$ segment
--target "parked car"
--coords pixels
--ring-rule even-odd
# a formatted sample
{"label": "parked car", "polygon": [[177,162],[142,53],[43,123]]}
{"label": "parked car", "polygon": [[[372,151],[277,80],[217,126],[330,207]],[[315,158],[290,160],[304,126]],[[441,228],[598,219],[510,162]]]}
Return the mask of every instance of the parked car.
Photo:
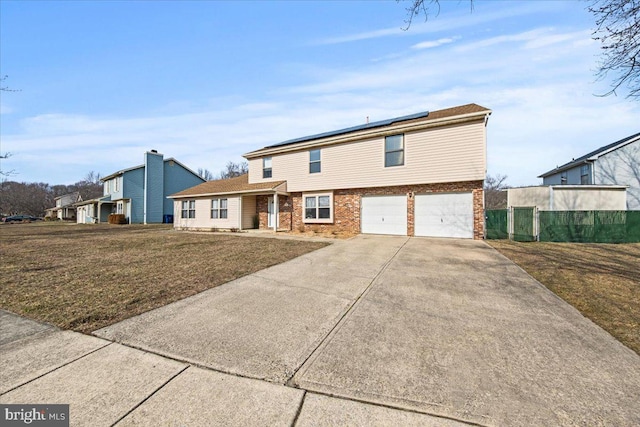
{"label": "parked car", "polygon": [[14,215],[3,218],[3,221],[8,223],[13,222],[26,222],[42,220],[42,218],[37,217],[29,215]]}

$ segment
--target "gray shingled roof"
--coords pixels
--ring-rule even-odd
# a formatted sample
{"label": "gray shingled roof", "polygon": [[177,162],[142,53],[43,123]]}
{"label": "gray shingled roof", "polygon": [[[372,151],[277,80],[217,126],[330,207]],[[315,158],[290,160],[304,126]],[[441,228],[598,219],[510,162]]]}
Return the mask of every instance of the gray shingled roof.
{"label": "gray shingled roof", "polygon": [[543,178],[574,167],[585,162],[589,158],[596,156],[601,153],[603,153],[619,145],[622,146],[636,138],[640,137],[640,132],[599,148],[584,155],[580,157],[555,168],[538,176],[538,178]]}

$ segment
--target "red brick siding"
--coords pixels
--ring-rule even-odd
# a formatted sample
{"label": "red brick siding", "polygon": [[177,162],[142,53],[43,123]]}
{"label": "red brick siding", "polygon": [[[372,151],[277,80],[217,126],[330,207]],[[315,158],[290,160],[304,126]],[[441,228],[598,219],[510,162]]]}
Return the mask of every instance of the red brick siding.
{"label": "red brick siding", "polygon": [[[484,234],[484,222],[482,181],[471,181],[450,183],[414,185],[341,190],[333,190],[334,202],[334,224],[316,224],[304,223],[303,218],[304,213],[302,193],[292,193],[289,198],[281,197],[280,229],[290,229],[303,232],[309,230],[335,232],[360,233],[361,197],[371,195],[407,195],[407,235],[414,236],[414,198],[416,194],[456,192],[472,192],[473,196],[474,222],[474,239],[482,239]],[[266,196],[258,196],[258,208],[260,219],[260,228],[267,228]],[[289,207],[284,206],[285,200],[289,201]]]}
{"label": "red brick siding", "polygon": [[[291,230],[292,212],[293,205],[290,196],[278,195],[279,215],[279,220],[278,229],[283,230]],[[258,195],[256,199],[257,214],[259,219],[259,229],[268,229],[268,199],[272,196],[264,195]]]}

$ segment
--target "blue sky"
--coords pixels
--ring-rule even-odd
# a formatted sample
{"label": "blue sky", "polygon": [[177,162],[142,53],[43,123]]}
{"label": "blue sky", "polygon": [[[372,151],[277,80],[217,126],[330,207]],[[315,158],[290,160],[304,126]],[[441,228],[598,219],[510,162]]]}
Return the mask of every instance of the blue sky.
{"label": "blue sky", "polygon": [[572,1],[475,1],[472,14],[467,1],[444,1],[439,16],[415,20],[409,31],[402,31],[406,15],[403,4],[394,1],[256,2],[188,1],[1,1],[0,6],[0,75],[10,76],[2,84],[20,91],[0,93],[0,152],[13,155],[2,163],[2,170],[16,170],[15,181],[72,184],[93,171],[106,175],[142,163],[144,151],[154,149],[195,169],[204,168],[217,174],[228,161],[242,161],[242,154],[280,141],[356,125],[417,112],[445,108],[473,102],[494,110],[488,124],[488,174],[506,174],[510,185],[539,184],[538,174],[601,146],[640,131],[640,102],[626,99],[623,91],[616,97],[595,97],[609,89],[608,81],[597,81],[594,75],[599,56],[599,44],[591,40],[593,18],[585,9],[588,3]]}

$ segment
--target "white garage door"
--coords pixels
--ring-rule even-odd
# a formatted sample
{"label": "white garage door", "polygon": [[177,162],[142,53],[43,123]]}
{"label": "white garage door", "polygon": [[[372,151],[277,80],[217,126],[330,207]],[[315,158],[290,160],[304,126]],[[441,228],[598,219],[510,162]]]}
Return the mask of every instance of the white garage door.
{"label": "white garage door", "polygon": [[471,192],[468,193],[455,193],[439,194],[415,195],[415,236],[441,237],[468,238],[473,238],[473,196]]}
{"label": "white garage door", "polygon": [[361,227],[362,233],[371,234],[382,234],[407,235],[407,198],[404,194],[400,196],[368,196],[362,197]]}

